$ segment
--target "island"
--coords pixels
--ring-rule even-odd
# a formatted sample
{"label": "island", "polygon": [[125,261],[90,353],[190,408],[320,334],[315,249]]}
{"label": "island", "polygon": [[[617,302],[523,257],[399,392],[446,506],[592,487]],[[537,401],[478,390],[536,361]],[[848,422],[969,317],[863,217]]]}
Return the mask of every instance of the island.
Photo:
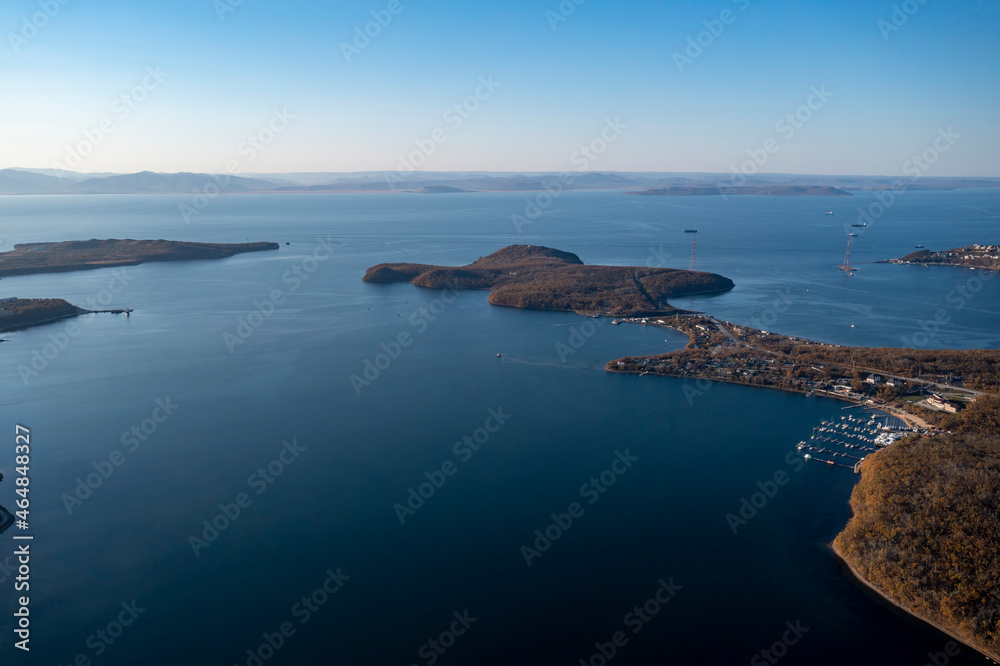
{"label": "island", "polygon": [[428,185],[412,191],[412,193],[433,194],[466,193],[470,193],[474,191],[445,185]]}
{"label": "island", "polygon": [[270,242],[254,242],[233,244],[159,240],[109,239],[104,240],[92,240],[17,244],[12,251],[0,253],[0,277],[128,266],[157,261],[180,261],[225,258],[242,253],[279,249],[279,244]]}
{"label": "island", "polygon": [[368,269],[362,280],[371,283],[409,282],[419,287],[443,289],[491,289],[490,304],[529,309],[571,311],[592,315],[624,316],[655,315],[684,312],[667,304],[669,297],[722,292],[732,289],[735,284],[727,278],[711,273],[665,268],[585,265],[577,255],[544,246],[510,245],[465,266],[453,267],[407,263],[379,264]]}
{"label": "island", "polygon": [[788,196],[853,196],[850,192],[836,187],[813,185],[800,186],[794,185],[776,186],[728,186],[723,184],[712,186],[677,186],[647,189],[643,191],[626,192],[630,195],[665,196],[749,195]]}
{"label": "island", "polygon": [[954,266],[995,270],[1000,270],[1000,245],[987,245],[975,244],[970,246],[938,251],[922,250],[911,253],[901,258],[884,260],[876,263],[911,264],[917,264],[927,266]]}
{"label": "island", "polygon": [[0,299],[0,332],[22,329],[76,316],[91,312],[75,306],[62,299],[21,299],[11,297]]}

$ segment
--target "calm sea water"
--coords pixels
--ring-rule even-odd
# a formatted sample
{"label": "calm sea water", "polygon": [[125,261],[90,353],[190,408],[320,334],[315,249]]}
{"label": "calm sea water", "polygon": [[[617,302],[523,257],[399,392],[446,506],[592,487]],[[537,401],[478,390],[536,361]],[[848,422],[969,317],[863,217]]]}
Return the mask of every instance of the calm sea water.
{"label": "calm sea water", "polygon": [[[599,664],[614,649],[613,664],[746,663],[768,648],[789,664],[923,663],[947,641],[913,627],[872,601],[839,570],[826,546],[847,520],[853,473],[800,463],[791,451],[821,419],[845,414],[845,403],[722,384],[706,388],[679,380],[606,374],[602,364],[621,355],[667,351],[684,345],[683,336],[652,327],[599,325],[574,315],[491,307],[483,291],[451,295],[404,285],[362,284],[365,268],[387,260],[461,265],[511,243],[543,244],[578,253],[587,263],[689,267],[692,227],[698,228],[696,267],[731,277],[738,286],[728,294],[675,302],[737,322],[841,344],[900,346],[914,337],[929,347],[996,348],[1000,343],[1000,280],[982,281],[974,270],[862,264],[853,279],[836,270],[846,250],[844,228],[872,198],[653,198],[594,192],[564,194],[519,234],[509,216],[524,211],[525,194],[228,196],[219,198],[189,225],[180,218],[176,196],[0,197],[3,248],[19,242],[114,237],[281,242],[281,250],[206,262],[151,264],[128,269],[116,284],[111,270],[3,279],[0,296],[61,297],[82,305],[113,285],[109,307],[134,307],[134,316],[88,315],[71,339],[64,323],[2,335],[2,417],[0,502],[13,509],[14,423],[31,427],[31,656],[12,648],[13,580],[0,567],[0,651],[4,662],[69,664],[81,653],[95,664]],[[1000,194],[988,191],[908,193],[860,235],[851,252],[856,263],[901,255],[920,243],[934,249],[997,240]],[[773,496],[734,533],[727,518],[762,486]],[[0,565],[13,565],[14,541],[0,535]],[[791,645],[781,645],[788,623],[808,629]],[[949,321],[929,335],[926,324],[941,308]],[[665,606],[653,601],[662,579],[673,592]],[[314,262],[319,240],[329,238],[330,258]]]}

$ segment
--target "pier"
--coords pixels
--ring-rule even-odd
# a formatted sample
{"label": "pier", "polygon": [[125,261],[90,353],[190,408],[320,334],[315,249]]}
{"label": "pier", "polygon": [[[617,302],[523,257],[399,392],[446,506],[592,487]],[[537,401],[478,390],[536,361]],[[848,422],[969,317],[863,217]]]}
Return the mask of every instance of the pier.
{"label": "pier", "polygon": [[126,316],[130,316],[130,313],[134,310],[131,308],[126,308],[122,309],[116,309],[94,310],[88,310],[87,313],[98,313],[125,314]]}

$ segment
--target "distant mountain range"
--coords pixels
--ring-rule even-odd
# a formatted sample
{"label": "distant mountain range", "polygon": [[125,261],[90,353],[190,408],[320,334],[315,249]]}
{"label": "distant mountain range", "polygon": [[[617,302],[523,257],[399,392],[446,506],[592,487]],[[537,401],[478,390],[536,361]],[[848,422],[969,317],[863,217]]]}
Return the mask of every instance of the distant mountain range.
{"label": "distant mountain range", "polygon": [[[458,191],[535,191],[558,188],[565,190],[619,190],[655,194],[713,195],[719,193],[735,194],[732,187],[733,174],[640,172],[634,173],[582,172],[565,173],[423,172],[404,174],[393,172],[255,174],[231,176],[197,173],[156,173],[147,171],[131,174],[96,173],[85,174],[55,169],[10,169],[0,170],[0,195],[97,194],[165,194],[214,192],[216,187],[227,193],[300,192],[399,192],[444,193]],[[741,187],[749,188],[743,193],[789,193],[794,190],[834,193],[834,189],[851,191],[889,189],[903,185],[908,189],[1000,188],[1000,178],[922,178],[915,180],[884,176],[834,176],[787,174],[759,174],[745,179]]]}
{"label": "distant mountain range", "polygon": [[783,185],[781,186],[765,186],[721,187],[677,187],[655,188],[637,192],[629,192],[629,194],[656,196],[687,196],[710,195],[759,195],[782,196],[852,196],[845,190],[828,186],[805,186]]}

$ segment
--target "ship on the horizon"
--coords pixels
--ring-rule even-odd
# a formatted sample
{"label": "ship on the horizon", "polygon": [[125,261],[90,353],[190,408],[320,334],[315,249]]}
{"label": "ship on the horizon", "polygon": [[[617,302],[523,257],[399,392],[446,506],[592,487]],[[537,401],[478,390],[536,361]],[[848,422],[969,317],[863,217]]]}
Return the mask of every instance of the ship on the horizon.
{"label": "ship on the horizon", "polygon": [[850,226],[855,227],[865,227],[867,226],[865,222],[861,222],[863,223],[854,223]]}
{"label": "ship on the horizon", "polygon": [[697,233],[697,230],[695,229],[686,229],[685,228],[684,233]]}

